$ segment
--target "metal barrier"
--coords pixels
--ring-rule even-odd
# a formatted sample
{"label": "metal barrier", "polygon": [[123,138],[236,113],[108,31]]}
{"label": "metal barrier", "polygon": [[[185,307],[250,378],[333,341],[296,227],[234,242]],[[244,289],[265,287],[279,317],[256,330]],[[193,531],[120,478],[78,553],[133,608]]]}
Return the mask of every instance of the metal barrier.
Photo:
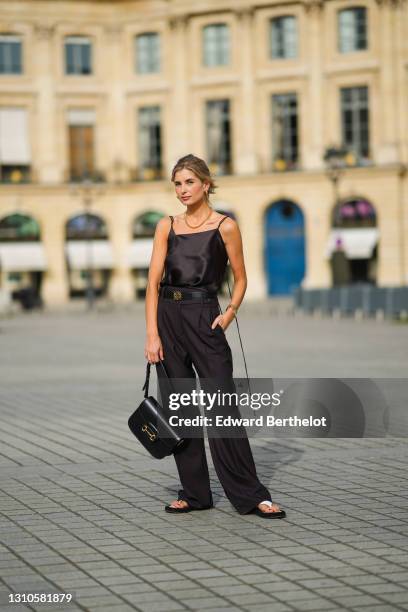
{"label": "metal barrier", "polygon": [[408,287],[377,287],[367,284],[352,285],[323,289],[308,289],[296,288],[293,292],[293,298],[295,307],[309,314],[316,312],[331,315],[336,312],[342,315],[354,315],[358,312],[367,317],[374,316],[380,313],[389,318],[396,318],[408,315]]}

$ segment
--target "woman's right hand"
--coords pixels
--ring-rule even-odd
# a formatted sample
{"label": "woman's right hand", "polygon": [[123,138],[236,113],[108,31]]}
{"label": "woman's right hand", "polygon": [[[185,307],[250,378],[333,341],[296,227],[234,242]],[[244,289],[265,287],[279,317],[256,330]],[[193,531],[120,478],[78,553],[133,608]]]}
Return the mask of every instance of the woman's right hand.
{"label": "woman's right hand", "polygon": [[145,349],[145,357],[149,363],[158,363],[159,361],[164,359],[163,349],[162,345],[161,340],[158,334],[150,335],[148,334],[146,338]]}

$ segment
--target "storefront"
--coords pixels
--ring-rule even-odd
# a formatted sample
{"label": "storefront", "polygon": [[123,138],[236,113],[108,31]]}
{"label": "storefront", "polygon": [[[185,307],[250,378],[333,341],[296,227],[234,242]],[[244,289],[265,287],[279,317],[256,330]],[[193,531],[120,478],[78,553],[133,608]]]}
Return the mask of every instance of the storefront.
{"label": "storefront", "polygon": [[47,264],[43,245],[41,241],[40,228],[36,220],[32,216],[15,213],[0,219],[0,289],[13,300],[20,301],[24,308],[32,308],[41,305],[41,287],[43,279],[43,275],[47,268]]}

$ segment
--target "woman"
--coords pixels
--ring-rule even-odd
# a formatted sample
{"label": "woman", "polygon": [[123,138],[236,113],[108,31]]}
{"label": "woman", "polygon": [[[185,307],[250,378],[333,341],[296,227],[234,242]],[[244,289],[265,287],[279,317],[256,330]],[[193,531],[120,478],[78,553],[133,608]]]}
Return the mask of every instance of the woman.
{"label": "woman", "polygon": [[[194,366],[200,378],[232,379],[232,354],[224,333],[233,319],[244,296],[247,284],[240,231],[235,220],[211,210],[209,194],[214,192],[215,185],[205,162],[190,154],[178,160],[172,173],[176,196],[186,209],[182,215],[160,219],[156,229],[147,285],[146,302],[147,337],[145,347],[145,357],[151,363],[162,361],[170,378],[195,380]],[[284,518],[285,512],[272,502],[269,491],[258,480],[249,442],[246,436],[242,438],[222,438],[209,437],[209,444],[216,472],[228,498],[240,514],[254,513],[264,518]],[[183,489],[179,493],[179,497],[164,509],[171,513],[182,513],[211,508],[213,504],[203,437],[191,439],[185,449],[174,455]],[[234,287],[231,302],[221,315],[216,293],[223,280],[228,258],[234,275]],[[158,377],[163,376],[162,368],[157,368]]]}

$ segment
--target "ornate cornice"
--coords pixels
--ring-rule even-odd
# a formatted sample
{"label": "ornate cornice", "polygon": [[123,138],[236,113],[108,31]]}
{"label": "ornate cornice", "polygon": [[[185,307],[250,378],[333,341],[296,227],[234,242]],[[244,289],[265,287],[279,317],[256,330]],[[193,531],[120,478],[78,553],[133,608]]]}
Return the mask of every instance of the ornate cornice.
{"label": "ornate cornice", "polygon": [[244,18],[252,18],[255,13],[255,7],[251,6],[246,6],[248,7],[241,7],[234,9],[234,13],[237,17],[241,19]]}
{"label": "ornate cornice", "polygon": [[119,41],[123,33],[123,29],[121,25],[115,25],[111,24],[106,26],[105,25],[104,31],[106,35],[112,42],[116,42]]}
{"label": "ornate cornice", "polygon": [[189,15],[185,14],[181,14],[183,15],[174,15],[170,17],[168,22],[171,29],[175,29],[187,26],[189,18]]}
{"label": "ornate cornice", "polygon": [[54,34],[56,29],[56,25],[54,24],[45,24],[35,23],[34,26],[34,33],[38,40],[50,40]]}
{"label": "ornate cornice", "polygon": [[407,0],[376,0],[377,4],[380,6],[388,6],[392,8],[402,8],[407,4]]}
{"label": "ornate cornice", "polygon": [[305,9],[307,13],[316,12],[320,12],[323,8],[324,4],[324,0],[303,0],[303,4]]}

